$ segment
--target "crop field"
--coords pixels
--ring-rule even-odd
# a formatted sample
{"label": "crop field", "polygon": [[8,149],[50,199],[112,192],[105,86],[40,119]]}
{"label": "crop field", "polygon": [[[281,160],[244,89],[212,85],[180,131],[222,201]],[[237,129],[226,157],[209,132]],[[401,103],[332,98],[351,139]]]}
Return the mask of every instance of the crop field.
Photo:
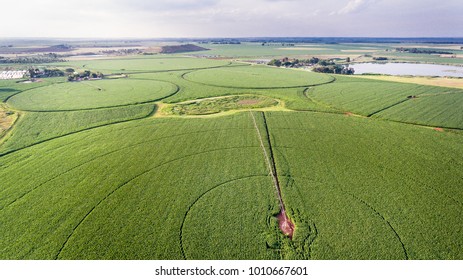
{"label": "crop field", "polygon": [[[202,84],[222,87],[235,88],[242,88],[263,89],[300,87],[309,86],[333,82],[334,78],[326,75],[301,71],[296,71],[292,72],[282,69],[277,69],[265,67],[257,67],[232,67],[211,70],[211,69],[196,71],[183,75],[186,80]],[[221,80],[216,80],[218,75]]]}
{"label": "crop field", "polygon": [[372,116],[392,120],[423,125],[450,128],[463,129],[463,91],[460,89],[400,83],[362,79],[343,78],[332,84],[318,87],[307,92],[307,96],[322,103],[342,111],[346,111],[370,117]]}
{"label": "crop field", "polygon": [[101,108],[146,103],[162,99],[175,93],[179,89],[175,85],[161,81],[145,81],[142,83],[132,80],[117,79],[119,80],[109,80],[93,81],[73,83],[61,83],[35,89],[20,93],[9,99],[8,103],[15,109],[31,111],[57,111],[87,109]]}
{"label": "crop field", "polygon": [[83,69],[90,69],[94,71],[102,71],[106,73],[116,73],[147,72],[157,72],[179,70],[189,70],[214,67],[218,67],[232,64],[231,62],[224,60],[215,60],[197,59],[182,57],[176,57],[161,55],[158,57],[147,57],[145,56],[127,59],[128,58],[103,60],[83,61],[61,63],[53,64],[56,65],[66,65],[71,67],[75,67]]}
{"label": "crop field", "polygon": [[[5,120],[7,111],[19,117],[0,141],[0,259],[345,259],[463,259],[463,90],[459,89],[321,74],[306,71],[240,64],[226,59],[217,60],[158,55],[120,59],[79,61],[52,64],[95,71],[129,74],[126,78],[76,82],[68,82],[63,78],[44,79],[36,83],[0,82],[1,113]],[[218,50],[239,51],[252,57],[262,45],[218,46]],[[343,45],[326,46],[334,52],[381,49],[374,45]],[[295,46],[295,52],[314,46]]]}

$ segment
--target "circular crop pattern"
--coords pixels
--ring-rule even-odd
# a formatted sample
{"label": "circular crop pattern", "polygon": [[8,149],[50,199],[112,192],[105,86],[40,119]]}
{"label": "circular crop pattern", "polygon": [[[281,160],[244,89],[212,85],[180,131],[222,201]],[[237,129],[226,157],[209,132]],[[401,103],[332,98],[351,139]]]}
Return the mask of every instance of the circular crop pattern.
{"label": "circular crop pattern", "polygon": [[264,67],[225,67],[227,68],[201,70],[192,72],[185,75],[184,78],[190,81],[204,84],[223,87],[236,88],[264,89],[279,88],[287,88],[308,86],[327,83],[333,81],[332,77],[325,74],[321,74],[305,71],[297,71],[293,70]]}
{"label": "circular crop pattern", "polygon": [[223,61],[206,59],[186,58],[155,58],[147,59],[145,57],[142,59],[137,58],[127,59],[95,60],[82,65],[82,67],[96,71],[111,72],[127,72],[134,71],[132,72],[154,71],[166,71],[188,69],[193,69],[213,67],[224,66],[230,63],[227,61]]}
{"label": "circular crop pattern", "polygon": [[119,80],[109,80],[74,82],[69,82],[47,86],[23,92],[11,98],[8,102],[13,107],[21,110],[42,111],[77,110],[109,107],[133,104],[137,104],[161,99],[170,95],[177,91],[177,86],[168,82],[140,80],[121,79]]}

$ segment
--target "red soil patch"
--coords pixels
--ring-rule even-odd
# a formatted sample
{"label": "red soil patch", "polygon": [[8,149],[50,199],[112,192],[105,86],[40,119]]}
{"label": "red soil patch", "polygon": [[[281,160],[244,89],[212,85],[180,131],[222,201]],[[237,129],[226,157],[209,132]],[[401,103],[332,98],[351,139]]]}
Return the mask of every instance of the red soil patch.
{"label": "red soil patch", "polygon": [[347,116],[353,116],[353,113],[351,112],[345,112],[344,115]]}
{"label": "red soil patch", "polygon": [[276,216],[279,222],[279,227],[282,232],[291,239],[292,239],[294,231],[294,225],[289,219],[286,214],[284,210],[283,210]]}
{"label": "red soil patch", "polygon": [[435,128],[434,129],[434,130],[440,132],[444,132],[444,129],[437,127]]}

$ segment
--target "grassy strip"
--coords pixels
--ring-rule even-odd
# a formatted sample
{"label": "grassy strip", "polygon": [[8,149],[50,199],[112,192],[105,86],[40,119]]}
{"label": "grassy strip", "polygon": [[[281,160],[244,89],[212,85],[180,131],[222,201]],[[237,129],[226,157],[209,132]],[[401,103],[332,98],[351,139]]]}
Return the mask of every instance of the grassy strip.
{"label": "grassy strip", "polygon": [[194,101],[179,103],[172,106],[168,106],[163,109],[163,113],[174,115],[202,115],[213,114],[231,110],[239,110],[271,107],[278,105],[278,101],[263,96],[247,95],[241,95],[239,96],[231,96],[198,100]]}

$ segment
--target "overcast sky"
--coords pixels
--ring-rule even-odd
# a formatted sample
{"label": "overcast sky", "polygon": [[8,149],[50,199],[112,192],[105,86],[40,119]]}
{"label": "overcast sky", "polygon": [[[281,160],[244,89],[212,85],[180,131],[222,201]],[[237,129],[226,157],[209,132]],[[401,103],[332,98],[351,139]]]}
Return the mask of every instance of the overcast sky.
{"label": "overcast sky", "polygon": [[1,0],[0,37],[78,37],[82,38],[99,37],[220,37],[317,36],[326,37],[335,36],[396,37],[463,37],[463,0],[296,0],[79,0],[75,1],[55,0]]}

